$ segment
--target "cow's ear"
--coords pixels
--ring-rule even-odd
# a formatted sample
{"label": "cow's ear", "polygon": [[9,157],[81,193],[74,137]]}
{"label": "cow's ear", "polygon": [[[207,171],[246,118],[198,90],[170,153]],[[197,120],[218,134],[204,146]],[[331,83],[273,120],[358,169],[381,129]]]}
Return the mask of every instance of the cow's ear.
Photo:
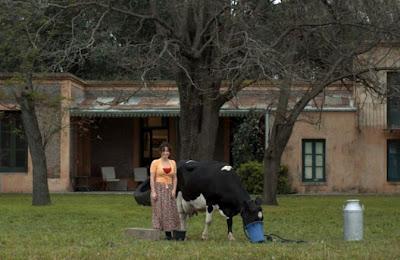
{"label": "cow's ear", "polygon": [[259,205],[259,207],[262,203],[262,199],[260,197],[256,197],[255,201],[256,205]]}

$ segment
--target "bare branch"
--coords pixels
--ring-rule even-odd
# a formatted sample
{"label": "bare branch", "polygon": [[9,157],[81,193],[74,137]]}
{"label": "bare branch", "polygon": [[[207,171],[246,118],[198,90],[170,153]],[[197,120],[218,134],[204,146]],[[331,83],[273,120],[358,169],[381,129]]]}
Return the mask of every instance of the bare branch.
{"label": "bare branch", "polygon": [[86,44],[86,48],[89,48],[94,44],[95,40],[94,36],[97,31],[99,28],[101,24],[101,23],[106,15],[109,11],[108,8],[101,16],[97,22],[96,26],[93,29],[91,33],[91,35],[87,45]]}
{"label": "bare branch", "polygon": [[[217,20],[219,16],[225,13],[231,7],[227,6],[226,6],[217,13],[217,14],[210,18],[206,24],[201,32],[196,34],[195,40],[193,46],[194,49],[196,50],[200,48],[200,49],[204,49],[204,46],[202,47],[199,46],[201,42],[201,40],[204,36],[210,29],[211,25]],[[198,21],[197,25],[200,26],[200,21]],[[200,28],[197,29],[199,29],[198,32],[200,31]]]}

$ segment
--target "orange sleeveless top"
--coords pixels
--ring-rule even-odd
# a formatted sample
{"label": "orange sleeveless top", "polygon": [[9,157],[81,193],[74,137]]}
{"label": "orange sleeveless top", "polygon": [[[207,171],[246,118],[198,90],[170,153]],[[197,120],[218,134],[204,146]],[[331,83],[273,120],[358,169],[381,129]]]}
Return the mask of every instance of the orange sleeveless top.
{"label": "orange sleeveless top", "polygon": [[169,160],[170,167],[165,167],[163,168],[162,164],[161,159],[156,159],[151,163],[150,170],[150,174],[156,176],[155,181],[158,182],[168,184],[172,184],[174,176],[175,178],[176,176],[176,162],[173,160]]}

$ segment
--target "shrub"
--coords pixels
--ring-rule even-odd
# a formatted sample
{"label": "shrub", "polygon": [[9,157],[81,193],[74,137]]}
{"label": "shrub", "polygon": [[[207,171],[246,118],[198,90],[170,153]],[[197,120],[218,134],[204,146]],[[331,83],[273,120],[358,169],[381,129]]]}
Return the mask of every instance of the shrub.
{"label": "shrub", "polygon": [[[256,161],[249,161],[241,164],[237,170],[237,174],[239,175],[246,190],[251,194],[262,194],[263,190],[263,163]],[[278,174],[278,178],[277,193],[280,194],[286,194],[291,193],[290,185],[288,179],[288,169],[286,166],[282,166]]]}
{"label": "shrub", "polygon": [[261,115],[253,111],[250,111],[247,116],[243,119],[237,128],[233,136],[232,151],[233,166],[237,168],[243,163],[251,161],[262,161],[264,154],[265,140],[264,127]]}
{"label": "shrub", "polygon": [[250,161],[240,165],[237,171],[238,175],[239,175],[246,190],[251,194],[261,194],[263,190],[263,167],[262,163],[255,161]]}
{"label": "shrub", "polygon": [[277,194],[288,194],[292,192],[291,189],[289,182],[288,175],[288,167],[284,165],[281,165],[280,170],[278,176]]}

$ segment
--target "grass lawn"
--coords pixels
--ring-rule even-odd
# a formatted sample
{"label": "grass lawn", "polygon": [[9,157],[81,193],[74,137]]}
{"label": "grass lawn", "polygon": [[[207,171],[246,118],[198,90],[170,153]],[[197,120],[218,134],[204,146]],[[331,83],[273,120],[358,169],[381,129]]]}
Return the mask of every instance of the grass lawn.
{"label": "grass lawn", "polygon": [[[128,227],[151,227],[151,208],[137,205],[131,195],[116,195],[56,194],[52,195],[52,205],[44,207],[32,207],[30,195],[18,195],[0,194],[0,259],[214,259],[396,259],[400,259],[400,196],[287,196],[279,197],[280,207],[263,206],[265,218],[264,224],[266,233],[275,233],[285,238],[307,240],[304,244],[273,243],[257,244],[249,243],[243,233],[240,216],[234,219],[234,234],[237,240],[232,242],[227,241],[226,222],[219,214],[215,213],[208,240],[203,242],[200,238],[204,220],[204,213],[192,218],[189,223],[188,234],[188,241],[182,242],[135,240],[124,236],[123,230]],[[342,207],[345,200],[358,197],[365,206],[364,223],[364,240],[360,242],[343,242],[343,224]]]}

